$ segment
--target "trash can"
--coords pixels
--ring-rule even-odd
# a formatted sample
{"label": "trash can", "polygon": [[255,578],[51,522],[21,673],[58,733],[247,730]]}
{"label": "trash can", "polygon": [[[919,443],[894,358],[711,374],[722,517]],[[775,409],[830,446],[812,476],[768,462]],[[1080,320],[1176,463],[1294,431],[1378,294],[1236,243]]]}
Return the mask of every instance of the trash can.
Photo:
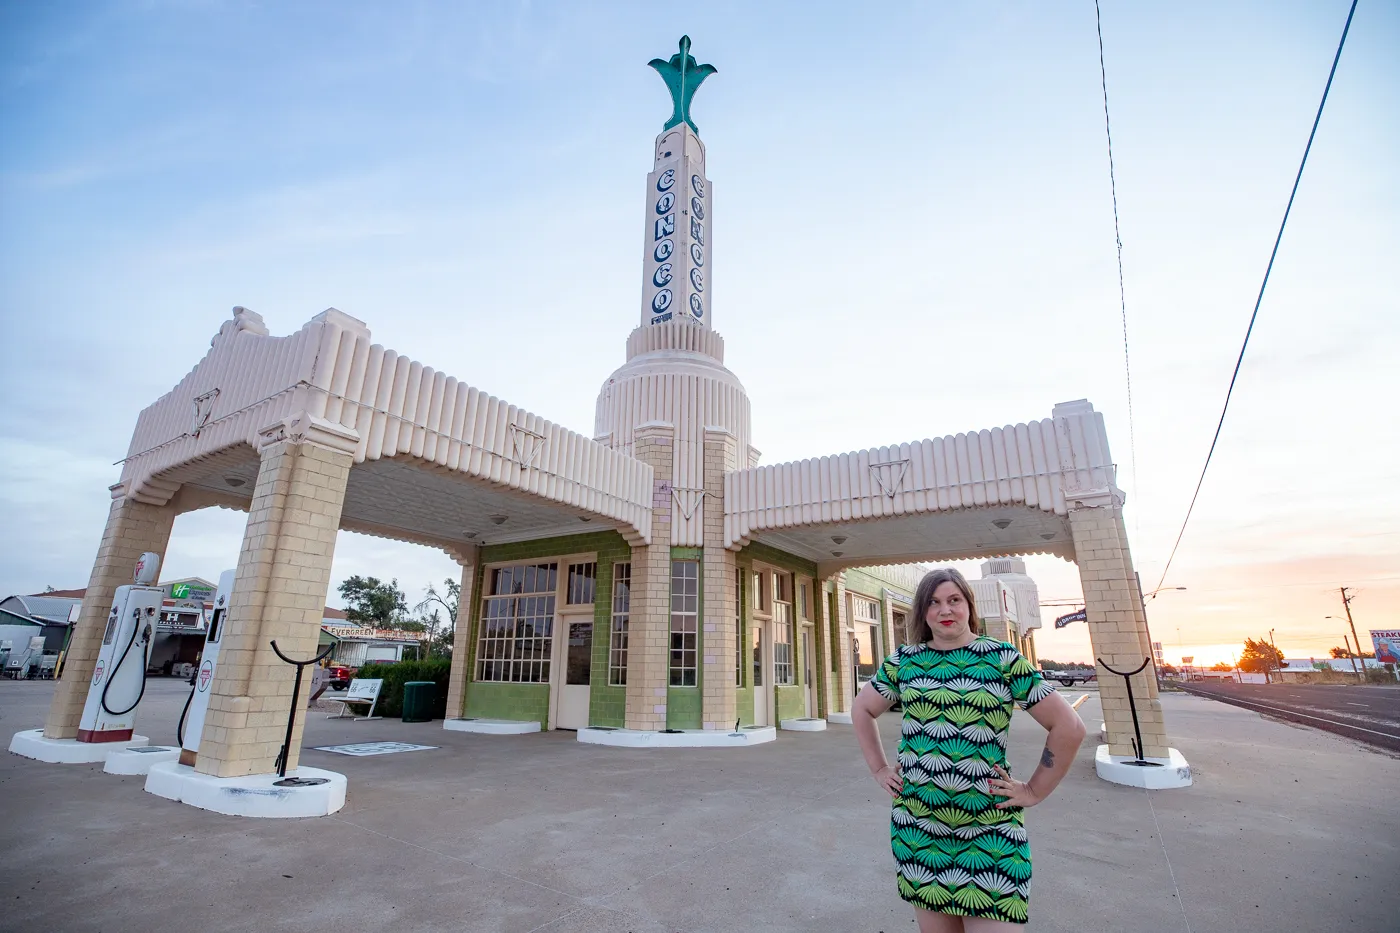
{"label": "trash can", "polygon": [[402,722],[427,722],[432,720],[436,694],[436,684],[432,681],[405,682],[402,709]]}

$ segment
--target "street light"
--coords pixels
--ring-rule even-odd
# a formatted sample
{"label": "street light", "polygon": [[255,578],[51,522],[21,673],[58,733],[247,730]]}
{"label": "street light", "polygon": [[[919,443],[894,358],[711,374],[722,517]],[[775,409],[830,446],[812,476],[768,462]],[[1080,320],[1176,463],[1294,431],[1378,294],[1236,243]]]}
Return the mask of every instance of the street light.
{"label": "street light", "polygon": [[[1149,642],[1150,650],[1153,644],[1146,609],[1146,601],[1154,598],[1160,593],[1166,591],[1183,591],[1187,588],[1183,586],[1171,587],[1160,587],[1146,594],[1142,594],[1140,574],[1135,572],[1135,577],[1140,595],[1140,602],[1142,607],[1144,624]],[[1156,662],[1156,651],[1152,650],[1152,665],[1157,686],[1160,692],[1161,686],[1161,672]]]}

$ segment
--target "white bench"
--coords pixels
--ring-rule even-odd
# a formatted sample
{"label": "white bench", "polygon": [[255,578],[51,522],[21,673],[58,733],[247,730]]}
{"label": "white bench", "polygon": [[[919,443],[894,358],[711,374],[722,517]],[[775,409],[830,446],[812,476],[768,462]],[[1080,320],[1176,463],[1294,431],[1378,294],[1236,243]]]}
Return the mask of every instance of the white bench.
{"label": "white bench", "polygon": [[382,718],[374,715],[374,711],[382,684],[382,679],[357,679],[352,679],[346,697],[329,697],[333,701],[342,703],[342,707],[339,713],[327,715],[327,719],[334,718],[346,718],[352,704],[364,704],[367,708],[366,716],[352,717],[357,721],[362,721]]}

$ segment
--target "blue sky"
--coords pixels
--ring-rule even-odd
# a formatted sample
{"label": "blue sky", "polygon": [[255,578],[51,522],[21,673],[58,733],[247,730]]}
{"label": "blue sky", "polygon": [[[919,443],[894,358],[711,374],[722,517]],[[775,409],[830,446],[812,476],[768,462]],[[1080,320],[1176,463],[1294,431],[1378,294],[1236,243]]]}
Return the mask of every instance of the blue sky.
{"label": "blue sky", "polygon": [[[1190,497],[1348,7],[1347,3],[1104,3],[1103,16],[1124,253],[1135,414],[1130,442],[1093,3],[895,4],[703,4],[218,3],[0,4],[0,325],[7,350],[0,427],[0,591],[84,585],[135,414],[188,372],[234,304],[255,308],[282,335],[331,305],[368,322],[375,340],[583,432],[591,430],[596,389],[617,364],[640,305],[639,221],[651,142],[670,110],[663,84],[644,64],[690,34],[698,60],[718,66],[694,103],[715,194],[713,316],[755,407],[755,443],[771,462],[1045,417],[1055,402],[1087,396],[1107,417],[1139,570],[1155,586]],[[1212,469],[1168,584],[1188,586],[1152,603],[1154,630],[1173,655],[1274,630],[1292,654],[1320,653],[1339,641],[1337,585],[1357,586],[1358,628],[1400,628],[1400,448],[1393,409],[1400,390],[1399,265],[1400,11],[1394,3],[1360,4]],[[242,515],[210,511],[179,519],[167,572],[214,577],[236,559]],[[342,534],[334,572],[397,576],[414,593],[455,566],[429,550]],[[1044,557],[1031,562],[1047,599],[1079,594],[1073,566]],[[1040,637],[1044,655],[1088,657],[1083,627]]]}

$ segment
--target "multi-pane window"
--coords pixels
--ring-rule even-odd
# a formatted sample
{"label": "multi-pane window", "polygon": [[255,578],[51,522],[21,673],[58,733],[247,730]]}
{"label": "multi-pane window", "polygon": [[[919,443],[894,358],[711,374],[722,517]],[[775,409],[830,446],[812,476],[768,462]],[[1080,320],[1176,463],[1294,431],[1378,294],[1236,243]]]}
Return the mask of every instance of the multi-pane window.
{"label": "multi-pane window", "polygon": [[769,574],[763,571],[753,571],[751,581],[751,600],[753,609],[760,614],[765,615],[769,614],[769,598],[770,592],[768,580]]}
{"label": "multi-pane window", "polygon": [[742,585],[743,571],[736,568],[734,584],[735,638],[736,661],[735,674],[735,683],[737,687],[743,687],[743,666],[742,649],[743,645],[742,630]]}
{"label": "multi-pane window", "polygon": [[858,682],[866,681],[873,677],[877,666],[884,657],[881,641],[880,602],[852,594],[851,605],[853,622],[856,676]]}
{"label": "multi-pane window", "polygon": [[557,563],[540,563],[497,568],[490,571],[488,591],[484,598],[478,652],[476,679],[480,681],[525,682],[543,683],[549,681],[557,579]]}
{"label": "multi-pane window", "polygon": [[612,617],[609,654],[609,684],[615,686],[625,686],[627,682],[628,635],[630,615],[630,595],[631,563],[615,563],[612,596]]}
{"label": "multi-pane window", "polygon": [[567,605],[588,605],[594,602],[596,588],[597,562],[570,564],[568,570]]}
{"label": "multi-pane window", "polygon": [[669,685],[674,686],[697,686],[698,624],[699,608],[699,562],[692,560],[672,560],[670,628],[670,668]]}
{"label": "multi-pane window", "polygon": [[773,638],[774,680],[777,685],[790,685],[794,683],[793,648],[793,607],[791,603],[775,600],[773,604]]}

